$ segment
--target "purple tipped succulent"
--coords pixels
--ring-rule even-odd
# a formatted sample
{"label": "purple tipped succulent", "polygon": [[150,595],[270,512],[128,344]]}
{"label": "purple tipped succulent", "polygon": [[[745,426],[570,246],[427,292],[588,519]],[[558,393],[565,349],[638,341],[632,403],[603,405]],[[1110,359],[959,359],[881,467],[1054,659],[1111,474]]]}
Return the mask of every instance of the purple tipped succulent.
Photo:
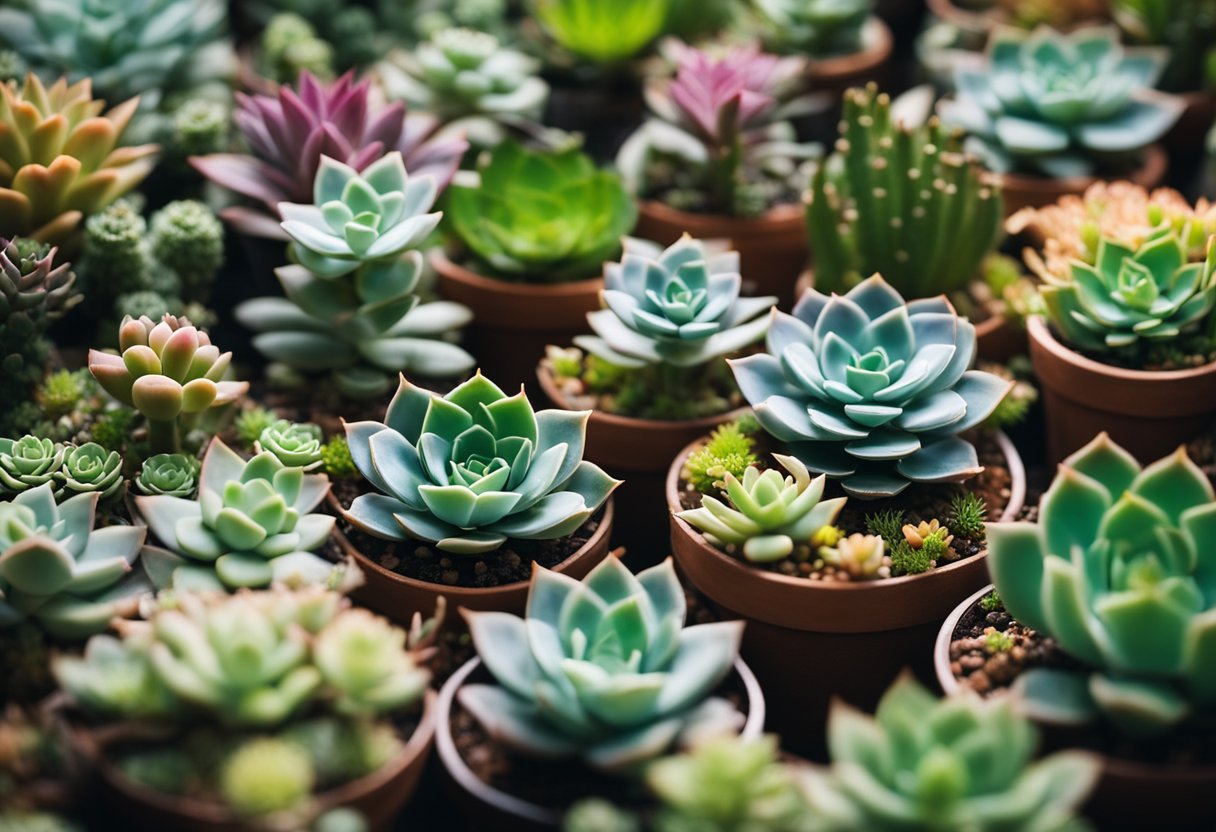
{"label": "purple tipped succulent", "polygon": [[278,208],[279,202],[309,203],[312,186],[322,156],[332,157],[360,171],[389,152],[400,151],[411,175],[431,175],[442,189],[450,181],[468,145],[462,138],[434,135],[439,122],[425,113],[407,113],[402,101],[378,107],[371,100],[370,81],[356,82],[352,72],[327,85],[303,71],[296,86],[281,85],[277,96],[237,94],[238,109],[233,118],[250,148],[250,154],[214,154],[190,159],[195,168],[217,184],[264,204],[264,210],[236,207],[224,211],[224,217],[243,232],[259,236],[282,238]]}

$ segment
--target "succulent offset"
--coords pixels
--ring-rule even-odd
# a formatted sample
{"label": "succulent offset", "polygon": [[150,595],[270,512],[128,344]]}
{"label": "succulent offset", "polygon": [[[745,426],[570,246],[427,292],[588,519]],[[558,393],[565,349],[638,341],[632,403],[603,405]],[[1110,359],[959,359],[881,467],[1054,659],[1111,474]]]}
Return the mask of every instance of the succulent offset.
{"label": "succulent offset", "polygon": [[1039,524],[1001,523],[987,525],[990,573],[1006,609],[1019,622],[1053,638],[1058,646],[1082,664],[1077,672],[1037,668],[1021,674],[1016,685],[1034,715],[1053,721],[1082,724],[1103,716],[1131,735],[1159,735],[1190,718],[1206,718],[1216,704],[1216,670],[1211,645],[1216,644],[1216,585],[1210,567],[1212,530],[1216,528],[1216,497],[1205,473],[1180,449],[1175,454],[1144,467],[1103,433],[1064,461],[1039,506]]}
{"label": "succulent offset", "polygon": [[1091,175],[1095,170],[1134,155],[1162,137],[1184,109],[1181,99],[1152,91],[1168,54],[1162,49],[1122,47],[1115,27],[1086,27],[1063,34],[1044,26],[1029,34],[1011,29],[997,31],[989,41],[985,59],[975,65],[959,64],[955,70],[956,99],[938,105],[943,120],[968,132],[967,150],[975,152],[989,169],[1000,172],[1031,172],[1055,178]]}
{"label": "succulent offset", "polygon": [[806,467],[796,458],[774,453],[774,458],[792,476],[784,476],[777,467],[761,471],[757,466],[748,466],[741,481],[728,471],[725,476],[725,491],[729,499],[729,505],[711,495],[703,495],[700,508],[678,512],[676,516],[698,529],[715,544],[740,546],[746,560],[760,563],[776,561],[789,556],[798,544],[808,545],[815,534],[823,527],[832,525],[844,505],[846,498],[821,499],[827,479],[822,475],[812,479]]}
{"label": "succulent offset", "polygon": [[138,579],[127,579],[146,535],[143,527],[115,525],[94,529],[95,511],[100,496],[96,493],[79,494],[56,505],[52,484],[43,483],[0,504],[0,629],[31,618],[53,635],[65,639],[80,639],[105,629],[114,617],[135,614],[138,596],[147,588]]}
{"label": "succulent offset", "polygon": [[667,12],[666,3],[652,0],[536,0],[533,12],[553,41],[578,58],[600,64],[611,65],[626,61],[636,56],[662,32]]}
{"label": "succulent offset", "polygon": [[451,188],[446,202],[451,230],[485,268],[497,276],[536,283],[586,279],[597,275],[604,261],[620,251],[620,238],[632,230],[637,215],[633,202],[616,174],[598,169],[591,158],[575,148],[558,151],[531,151],[510,139],[494,149],[488,161],[479,166],[480,182],[475,186],[459,185]]}
{"label": "succulent offset", "polygon": [[152,455],[142,462],[140,472],[134,480],[135,487],[142,495],[164,495],[188,499],[193,498],[197,492],[200,463],[195,457],[178,453]]}
{"label": "succulent offset", "polygon": [[163,548],[148,546],[142,564],[157,588],[220,590],[268,586],[273,582],[324,583],[333,571],[333,565],[313,553],[327,541],[335,523],[334,516],[313,512],[329,491],[328,478],[322,474],[305,474],[301,468],[284,466],[271,452],[262,452],[247,462],[216,437],[208,448],[198,478],[197,500],[167,495],[136,496],[137,510]]}
{"label": "succulent offset", "polygon": [[93,99],[91,83],[87,78],[70,86],[62,79],[47,87],[31,73],[20,88],[13,82],[0,85],[0,135],[10,137],[0,144],[0,226],[6,236],[21,235],[54,245],[68,240],[85,216],[95,213],[139,184],[152,171],[156,145],[118,146],[139,102],[133,98],[103,113],[105,102]]}
{"label": "succulent offset", "polygon": [[838,479],[848,494],[863,498],[894,496],[914,482],[960,482],[982,471],[975,448],[959,434],[984,422],[1013,384],[991,373],[969,370],[976,353],[975,327],[957,315],[944,296],[907,302],[877,274],[842,295],[827,297],[811,288],[799,300],[792,315],[775,311],[767,338],[767,352],[730,361],[735,378],[762,426],[812,471]]}
{"label": "succulent offset", "polygon": [[364,478],[380,493],[361,494],[343,514],[350,523],[368,534],[390,540],[413,539],[433,543],[441,550],[458,554],[477,554],[495,550],[510,538],[547,540],[571,535],[599,510],[619,482],[582,458],[589,412],[550,410],[535,412],[523,391],[510,397],[479,373],[443,397],[415,386],[403,377],[382,423],[365,421],[345,425],[351,457]]}
{"label": "succulent offset", "polygon": [[68,448],[63,458],[63,464],[56,473],[57,488],[63,493],[70,494],[97,492],[103,500],[115,496],[124,485],[121,455],[115,451],[108,451],[93,441],[81,445]]}
{"label": "succulent offset", "polygon": [[581,581],[536,566],[524,619],[507,613],[463,611],[479,656],[498,684],[466,684],[457,691],[460,703],[493,739],[522,753],[547,758],[577,757],[598,770],[626,770],[693,740],[737,731],[743,719],[732,704],[710,695],[728,674],[737,655],[743,627],[742,621],[728,621],[684,627],[685,598],[670,559],[635,576],[614,556],[609,556]]}
{"label": "succulent offset", "polygon": [[756,0],[755,4],[761,15],[765,42],[777,51],[803,53],[819,58],[852,54],[862,50],[862,29],[871,14],[872,0]]}
{"label": "succulent offset", "polygon": [[53,481],[62,466],[67,450],[63,444],[34,435],[26,435],[18,439],[0,438],[0,494],[19,493]]}
{"label": "succulent offset", "polygon": [[306,471],[320,467],[322,459],[323,436],[320,426],[309,423],[293,423],[286,420],[278,420],[264,429],[256,442],[256,451],[272,453],[285,466],[299,467]]}
{"label": "succulent offset", "polygon": [[1036,730],[1008,698],[984,700],[974,694],[937,699],[908,673],[897,680],[885,693],[873,718],[840,701],[833,702],[828,720],[829,767],[812,769],[802,774],[805,795],[813,810],[813,832],[889,831],[912,829],[985,832],[1079,832],[1087,827],[1079,821],[1078,809],[1098,779],[1099,762],[1080,752],[1060,752],[1034,762],[1038,739]]}

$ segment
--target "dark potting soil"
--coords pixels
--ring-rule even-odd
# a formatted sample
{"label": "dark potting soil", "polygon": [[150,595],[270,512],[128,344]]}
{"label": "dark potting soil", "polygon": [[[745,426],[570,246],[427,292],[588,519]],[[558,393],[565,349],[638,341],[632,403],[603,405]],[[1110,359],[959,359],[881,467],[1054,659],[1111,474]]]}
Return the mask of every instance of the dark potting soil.
{"label": "dark potting soil", "polygon": [[[1025,626],[1013,619],[999,602],[987,611],[979,601],[966,610],[954,628],[949,653],[951,673],[962,686],[986,697],[1008,689],[1023,671],[1035,668],[1079,670],[1083,665],[1062,651],[1051,637]],[[1047,749],[1080,748],[1139,763],[1182,767],[1216,765],[1216,722],[1194,719],[1164,736],[1150,739],[1131,739],[1103,724],[1076,729],[1043,732]]]}

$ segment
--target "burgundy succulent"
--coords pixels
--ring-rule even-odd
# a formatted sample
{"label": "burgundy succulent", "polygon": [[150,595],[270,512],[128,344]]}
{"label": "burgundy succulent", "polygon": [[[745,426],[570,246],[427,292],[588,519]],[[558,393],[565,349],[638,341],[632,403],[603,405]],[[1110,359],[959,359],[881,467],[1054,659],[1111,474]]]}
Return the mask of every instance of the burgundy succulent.
{"label": "burgundy succulent", "polygon": [[311,203],[312,187],[322,155],[336,159],[360,171],[390,151],[400,151],[411,175],[431,175],[442,189],[450,181],[468,144],[461,138],[435,136],[438,122],[425,113],[407,113],[402,101],[378,107],[371,100],[370,81],[357,82],[350,72],[327,86],[307,72],[302,72],[296,88],[280,86],[277,96],[237,94],[238,109],[233,118],[250,147],[250,154],[214,154],[190,159],[195,168],[217,184],[264,204],[266,211],[231,207],[223,215],[241,231],[259,236],[280,237],[278,204],[282,202]]}

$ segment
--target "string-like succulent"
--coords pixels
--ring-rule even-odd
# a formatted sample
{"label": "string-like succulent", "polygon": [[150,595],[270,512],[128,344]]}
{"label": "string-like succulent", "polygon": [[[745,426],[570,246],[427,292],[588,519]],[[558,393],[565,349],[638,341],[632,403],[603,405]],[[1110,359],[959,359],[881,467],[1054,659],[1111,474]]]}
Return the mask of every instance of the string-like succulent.
{"label": "string-like succulent", "polygon": [[195,457],[183,454],[156,454],[144,460],[139,473],[134,482],[137,490],[144,495],[163,495],[187,499],[192,499],[197,492],[200,464]]}
{"label": "string-like succulent", "polygon": [[324,581],[332,571],[332,564],[311,553],[327,542],[336,518],[328,514],[310,513],[323,501],[330,484],[323,474],[305,474],[300,468],[284,466],[271,452],[262,452],[247,462],[216,437],[205,454],[199,476],[197,501],[169,495],[136,496],[134,504],[154,535],[167,549],[148,546],[144,558],[144,567],[157,588],[228,590],[244,587],[266,587],[274,581]]}
{"label": "string-like succulent", "polygon": [[602,506],[619,482],[582,458],[589,412],[550,410],[535,412],[523,391],[510,397],[479,373],[443,397],[415,386],[403,377],[382,423],[367,421],[346,424],[349,452],[360,472],[379,493],[359,495],[343,516],[366,533],[386,539],[429,541],[448,553],[476,554],[495,550],[509,538],[556,539],[573,533]]}
{"label": "string-like succulent", "polygon": [[1003,202],[998,185],[989,183],[962,152],[962,132],[944,128],[935,117],[919,127],[902,124],[892,116],[890,99],[873,84],[846,92],[837,151],[818,166],[812,180],[807,225],[814,257],[815,285],[824,292],[840,291],[877,272],[907,297],[918,298],[961,289],[979,274],[982,261],[994,248],[1001,232]]}
{"label": "string-like succulent", "polygon": [[6,236],[19,235],[54,244],[65,241],[87,215],[95,213],[139,184],[153,168],[156,145],[120,146],[120,140],[140,102],[134,98],[104,113],[105,102],[93,99],[91,83],[87,78],[70,86],[62,79],[47,87],[31,73],[20,88],[14,83],[0,85],[0,134],[12,137],[0,144],[0,226]]}
{"label": "string-like succulent", "polygon": [[990,832],[1001,830],[1060,832],[1085,829],[1076,812],[1098,779],[1099,761],[1080,752],[1061,752],[1033,762],[1038,734],[1009,698],[982,699],[972,694],[938,700],[909,674],[898,679],[884,695],[873,718],[838,700],[832,704],[828,722],[829,767],[807,771],[803,780],[806,796],[813,809],[814,832],[851,832],[863,829],[878,832],[912,829]]}
{"label": "string-like succulent", "polygon": [[704,243],[687,235],[666,249],[647,241],[625,238],[623,262],[606,264],[603,300],[607,308],[587,314],[595,336],[577,336],[576,343],[591,353],[621,367],[639,367],[651,364],[667,364],[679,367],[699,366],[725,354],[736,352],[761,338],[768,327],[768,318],[760,314],[771,309],[777,300],[774,296],[742,297],[738,252],[707,253]]}
{"label": "string-like succulent", "polygon": [[146,589],[138,580],[124,580],[138,556],[146,533],[142,527],[116,524],[94,530],[94,522],[99,493],[78,494],[57,505],[50,482],[21,492],[7,502],[0,503],[0,629],[31,618],[56,637],[75,640],[105,630],[112,618],[135,613],[137,596]]}
{"label": "string-like succulent", "polygon": [[26,435],[18,439],[0,438],[0,493],[19,493],[53,481],[62,466],[67,449],[63,444],[35,435]]}
{"label": "string-like succulent", "polygon": [[1051,721],[1083,723],[1102,715],[1130,734],[1160,734],[1190,717],[1209,714],[1216,705],[1216,668],[1209,645],[1216,644],[1216,584],[1207,565],[1216,518],[1216,496],[1207,477],[1182,450],[1144,468],[1103,433],[1064,461],[1039,506],[1039,523],[988,523],[989,569],[1005,607],[1019,622],[1053,638],[1058,646],[1084,665],[1078,672],[1036,668],[1021,674],[1017,684],[1033,713]]}
{"label": "string-like succulent", "polygon": [[256,442],[256,449],[259,453],[264,452],[272,453],[284,466],[297,467],[307,471],[320,467],[323,436],[320,426],[309,423],[293,423],[287,420],[278,420],[264,429]]}
{"label": "string-like succulent", "polygon": [[578,756],[595,768],[611,771],[629,768],[694,739],[736,731],[742,718],[731,703],[709,696],[729,672],[739,649],[743,622],[727,621],[684,627],[685,598],[670,559],[635,576],[615,557],[609,556],[581,581],[536,566],[534,570],[525,619],[507,613],[463,611],[479,656],[499,685],[473,684],[459,688],[459,701],[494,739],[522,753],[551,758]]}
{"label": "string-like succulent", "polygon": [[116,451],[108,451],[93,441],[81,445],[70,447],[64,455],[62,464],[55,476],[59,489],[68,494],[97,492],[103,500],[116,494],[124,485],[121,455]]}
{"label": "string-like succulent", "polygon": [[615,64],[634,57],[661,33],[666,20],[667,3],[650,0],[536,0],[534,12],[548,34],[562,47],[580,58],[607,65]]}
{"label": "string-like succulent", "polygon": [[779,52],[807,54],[817,58],[857,53],[862,47],[862,30],[871,13],[872,0],[756,0],[755,5],[761,14],[765,44]]}
{"label": "string-like succulent", "polygon": [[1181,99],[1152,91],[1169,53],[1162,49],[1122,47],[1115,27],[1089,27],[1062,34],[1042,25],[1031,34],[1014,29],[1000,29],[990,38],[984,59],[973,65],[960,62],[955,69],[956,99],[938,105],[944,121],[969,132],[968,149],[974,151],[990,169],[1001,172],[1028,171],[1054,177],[1089,175],[1099,166],[1139,152],[1160,138],[1175,122],[1184,108]]}
{"label": "string-like succulent", "polygon": [[812,479],[806,467],[796,458],[774,453],[774,458],[792,476],[784,476],[779,469],[770,468],[762,472],[755,466],[747,467],[741,481],[728,471],[725,476],[725,490],[729,500],[729,505],[711,495],[703,495],[700,508],[682,511],[676,515],[701,531],[715,544],[740,546],[745,559],[759,563],[777,561],[789,556],[797,544],[807,544],[821,528],[832,524],[844,505],[846,498],[822,499],[826,478],[822,475]]}
{"label": "string-like succulent", "polygon": [[942,297],[907,302],[877,274],[840,296],[827,297],[812,288],[797,302],[792,315],[775,311],[767,339],[767,353],[730,361],[741,391],[752,406],[761,425],[812,471],[840,480],[847,493],[864,499],[899,494],[913,482],[961,481],[981,472],[975,448],[958,434],[984,422],[1013,384],[990,373],[969,370],[976,352],[975,328]]}

